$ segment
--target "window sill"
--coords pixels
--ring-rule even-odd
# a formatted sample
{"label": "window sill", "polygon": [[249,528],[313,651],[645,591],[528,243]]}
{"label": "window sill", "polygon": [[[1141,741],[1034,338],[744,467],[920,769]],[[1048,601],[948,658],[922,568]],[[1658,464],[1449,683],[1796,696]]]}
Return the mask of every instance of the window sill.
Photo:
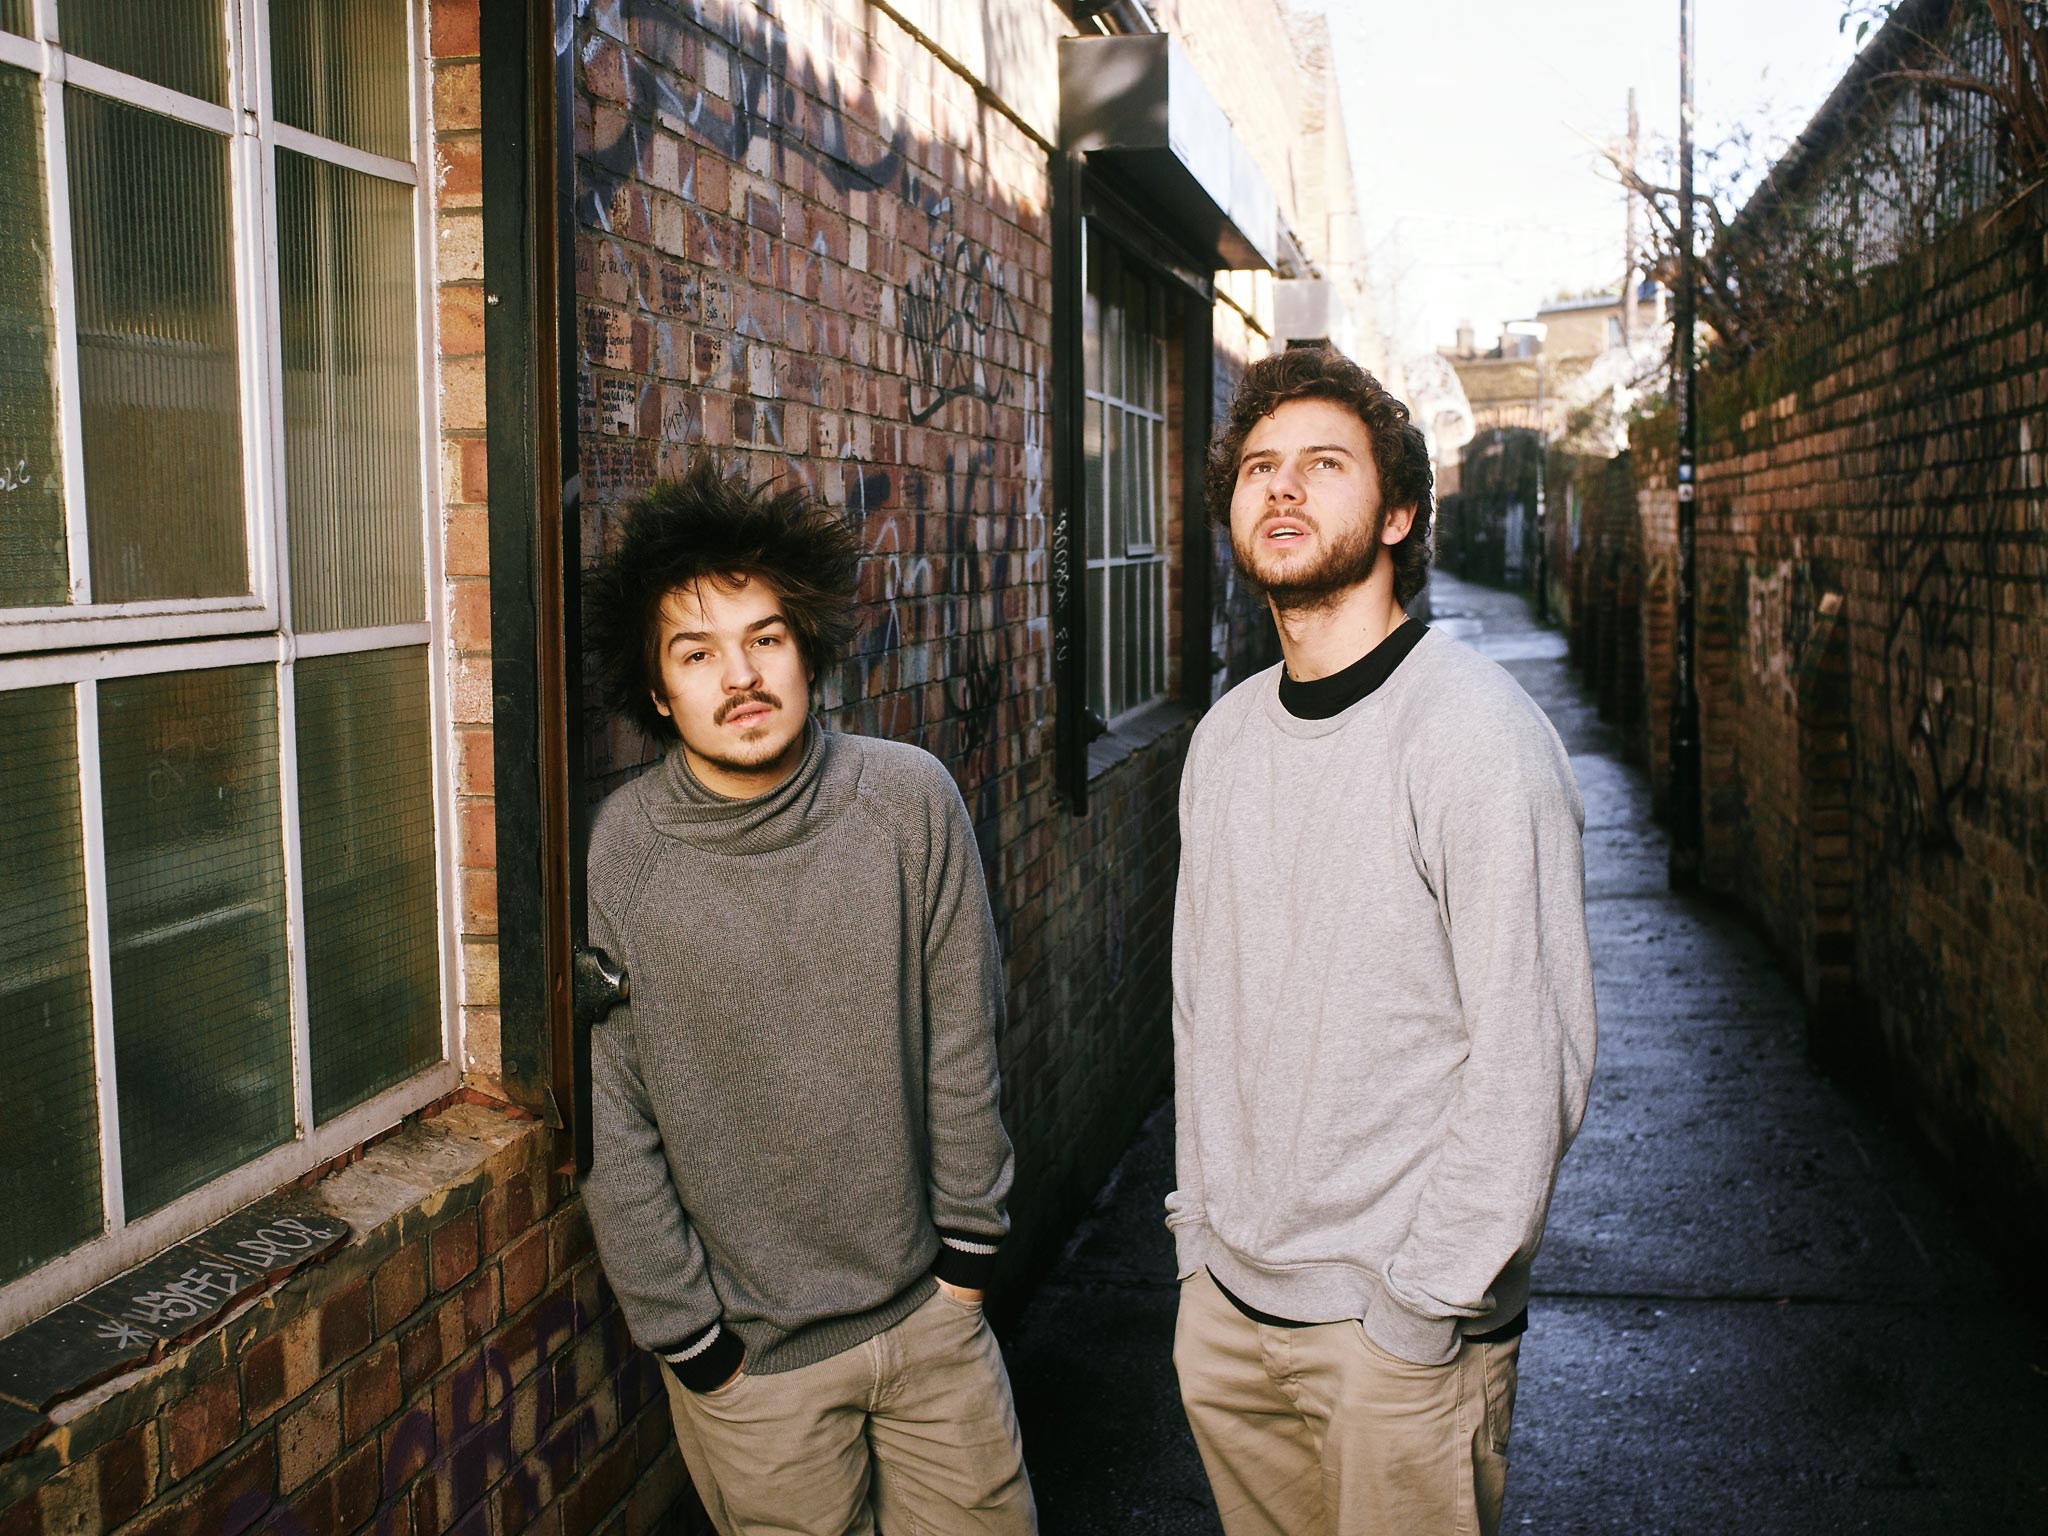
{"label": "window sill", "polygon": [[1091,784],[1113,768],[1166,735],[1197,718],[1197,711],[1179,701],[1164,701],[1132,715],[1089,744],[1087,765],[1088,779]]}
{"label": "window sill", "polygon": [[[487,1164],[539,1130],[537,1123],[497,1106],[457,1101],[400,1129],[344,1167],[306,1187],[285,1189],[257,1201],[108,1282],[0,1339],[0,1461],[20,1455],[101,1400],[167,1365],[310,1264],[326,1264],[355,1248],[380,1258],[404,1212],[448,1205],[455,1190],[474,1181]],[[270,1304],[273,1312],[291,1313],[305,1297]]]}

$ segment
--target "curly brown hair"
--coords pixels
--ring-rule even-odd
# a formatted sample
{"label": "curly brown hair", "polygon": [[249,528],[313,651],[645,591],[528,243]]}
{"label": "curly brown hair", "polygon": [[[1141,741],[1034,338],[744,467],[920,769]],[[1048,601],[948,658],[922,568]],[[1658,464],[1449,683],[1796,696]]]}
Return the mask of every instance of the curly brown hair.
{"label": "curly brown hair", "polygon": [[860,542],[854,530],[827,507],[796,488],[774,490],[722,475],[709,455],[699,455],[681,479],[657,482],[628,510],[621,539],[585,574],[583,598],[584,633],[605,705],[657,739],[676,734],[675,723],[653,705],[662,688],[659,649],[659,610],[671,593],[706,580],[760,579],[775,590],[808,670],[815,672],[841,652],[855,631]]}
{"label": "curly brown hair", "polygon": [[1369,433],[1384,511],[1413,506],[1416,514],[1407,535],[1391,549],[1395,600],[1405,606],[1425,585],[1432,556],[1433,473],[1424,434],[1411,420],[1409,410],[1370,373],[1335,349],[1324,346],[1295,346],[1251,364],[1241,381],[1206,465],[1205,488],[1211,518],[1227,526],[1243,443],[1257,424],[1287,402],[1305,399],[1329,400],[1353,409]]}

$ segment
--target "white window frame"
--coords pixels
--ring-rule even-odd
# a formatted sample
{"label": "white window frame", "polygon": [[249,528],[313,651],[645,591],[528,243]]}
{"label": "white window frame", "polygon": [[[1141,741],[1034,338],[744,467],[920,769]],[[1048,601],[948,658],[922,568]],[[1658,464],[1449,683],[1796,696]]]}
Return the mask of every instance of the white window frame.
{"label": "white window frame", "polygon": [[[1113,628],[1111,593],[1122,569],[1150,567],[1157,632],[1138,638],[1131,627],[1116,625],[1114,634],[1090,634],[1088,664],[1091,679],[1106,707],[1115,700],[1117,675],[1128,645],[1154,643],[1155,690],[1141,699],[1127,700],[1120,710],[1104,709],[1104,724],[1113,729],[1170,697],[1170,579],[1167,546],[1170,524],[1166,479],[1167,410],[1170,406],[1169,349],[1166,335],[1150,333],[1150,315],[1141,316],[1155,350],[1153,366],[1160,383],[1160,411],[1096,387],[1096,380],[1084,379],[1084,410],[1103,410],[1104,429],[1097,472],[1102,478],[1102,554],[1096,555],[1093,529],[1084,547],[1084,595],[1099,579],[1103,584],[1102,629]],[[1142,420],[1157,437],[1154,451],[1144,459],[1141,476],[1152,502],[1154,538],[1146,544],[1124,544],[1119,490],[1110,477],[1108,418],[1113,411],[1129,422]],[[1114,242],[1114,236],[1091,218],[1084,221],[1082,239],[1082,293],[1088,293],[1090,254],[1096,240]],[[1119,244],[1125,267],[1136,267],[1149,287],[1165,287],[1161,280]]]}
{"label": "white window frame", "polygon": [[[240,598],[0,610],[0,692],[55,685],[72,688],[76,724],[101,1164],[102,1232],[0,1288],[0,1336],[368,1139],[460,1085],[452,716],[449,701],[435,370],[435,210],[419,167],[431,164],[431,75],[425,0],[407,0],[413,162],[379,157],[274,121],[268,64],[270,0],[220,0],[228,44],[228,109],[65,55],[57,41],[58,0],[36,0],[34,39],[0,32],[0,62],[40,73],[65,508],[74,594],[89,591],[63,105],[67,82],[233,136],[230,150],[245,499],[252,592]],[[127,1219],[121,1175],[97,705],[98,681],[251,664],[275,666],[294,1125],[291,1139],[142,1217]],[[409,186],[413,191],[423,621],[298,635],[280,622],[290,608],[275,182],[277,150],[286,149]],[[441,1055],[428,1068],[316,1127],[313,1117],[307,1018],[304,877],[298,809],[295,667],[301,658],[415,647],[426,649],[431,730]]]}

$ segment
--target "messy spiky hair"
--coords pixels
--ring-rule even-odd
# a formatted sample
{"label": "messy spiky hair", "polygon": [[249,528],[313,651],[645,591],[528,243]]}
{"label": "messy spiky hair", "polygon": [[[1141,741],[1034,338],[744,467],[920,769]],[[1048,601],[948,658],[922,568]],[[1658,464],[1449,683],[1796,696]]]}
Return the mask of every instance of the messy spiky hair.
{"label": "messy spiky hair", "polygon": [[722,475],[709,455],[697,456],[682,479],[657,482],[627,512],[621,537],[584,578],[583,628],[607,708],[633,721],[656,740],[675,734],[674,722],[654,708],[654,695],[662,691],[659,650],[660,609],[670,594],[705,581],[728,583],[740,578],[761,580],[775,591],[808,670],[814,672],[837,657],[853,635],[860,549],[856,533],[828,508],[795,488],[776,490]]}
{"label": "messy spiky hair", "polygon": [[1244,442],[1259,422],[1290,401],[1308,399],[1330,400],[1353,411],[1368,431],[1384,511],[1413,506],[1416,514],[1407,535],[1391,549],[1395,601],[1405,606],[1425,585],[1431,560],[1430,524],[1433,507],[1433,475],[1426,441],[1403,402],[1392,395],[1373,374],[1328,346],[1295,346],[1251,364],[1240,383],[1206,466],[1206,491],[1211,517],[1227,527]]}

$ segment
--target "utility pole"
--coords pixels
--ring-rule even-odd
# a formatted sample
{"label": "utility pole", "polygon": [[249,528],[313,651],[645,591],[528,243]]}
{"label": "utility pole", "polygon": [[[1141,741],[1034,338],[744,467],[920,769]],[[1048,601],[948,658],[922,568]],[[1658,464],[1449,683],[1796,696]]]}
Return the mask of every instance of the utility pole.
{"label": "utility pole", "polygon": [[1674,686],[1670,732],[1670,783],[1672,831],[1669,877],[1674,888],[1690,888],[1699,882],[1703,844],[1700,714],[1697,680],[1696,613],[1696,459],[1697,437],[1694,340],[1697,281],[1695,252],[1693,134],[1692,0],[1680,0],[1679,270],[1674,319],[1674,386],[1678,424],[1677,509],[1678,564],[1674,616]]}

